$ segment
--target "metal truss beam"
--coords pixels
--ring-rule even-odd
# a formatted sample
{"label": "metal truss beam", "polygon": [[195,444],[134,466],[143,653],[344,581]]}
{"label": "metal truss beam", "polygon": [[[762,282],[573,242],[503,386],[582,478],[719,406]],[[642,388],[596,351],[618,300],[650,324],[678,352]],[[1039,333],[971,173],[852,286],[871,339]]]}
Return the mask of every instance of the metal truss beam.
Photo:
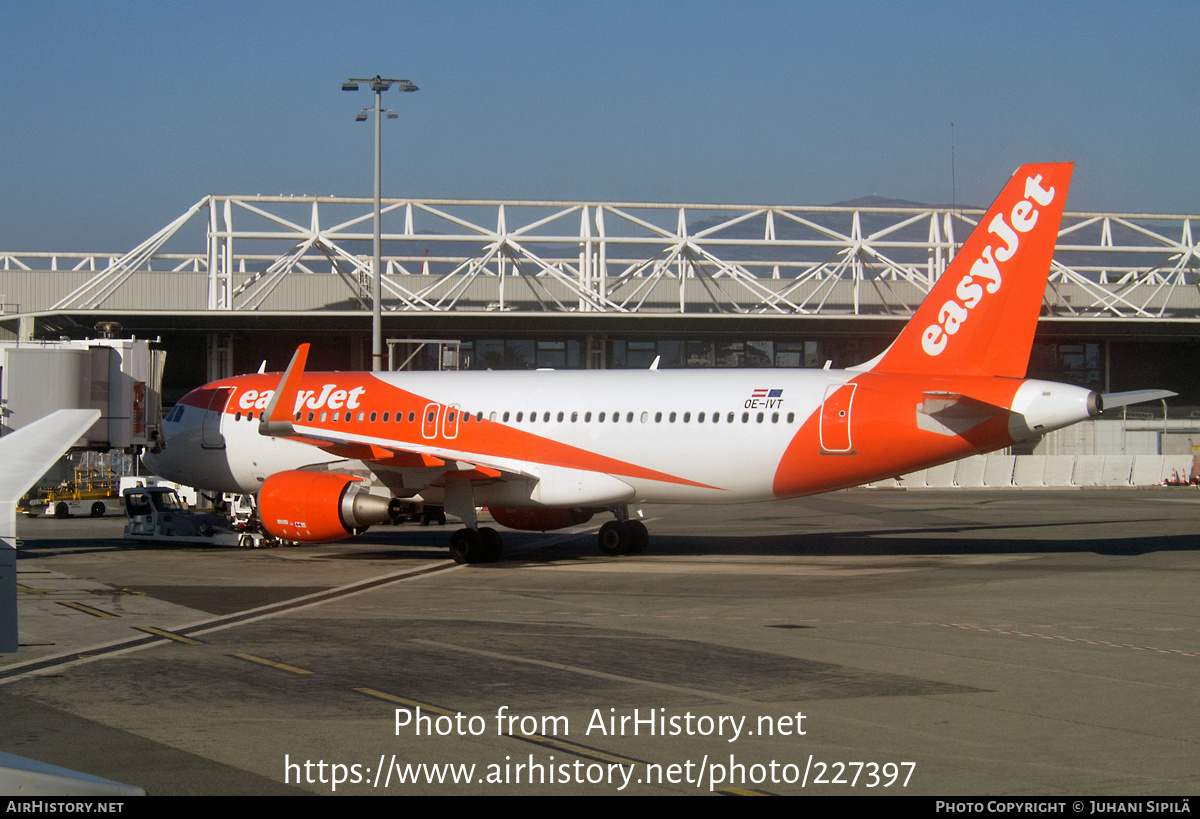
{"label": "metal truss beam", "polygon": [[[522,201],[402,199],[383,202],[384,308],[390,312],[515,311],[643,313],[719,313],[787,315],[910,315],[983,212],[932,208],[819,207]],[[367,309],[372,263],[370,256],[372,200],[363,198],[209,195],[132,250],[122,254],[0,253],[0,270],[88,272],[88,276],[47,307],[54,310],[102,310],[116,299],[137,304],[140,276],[204,275],[204,302],[172,305],[178,310],[243,311]],[[1069,212],[1065,215],[1046,296],[1046,314],[1071,318],[1200,318],[1200,253],[1191,230],[1195,215]],[[203,222],[204,247],[187,247],[188,237],[198,234],[195,223]],[[324,282],[341,281],[340,298],[331,298]]]}

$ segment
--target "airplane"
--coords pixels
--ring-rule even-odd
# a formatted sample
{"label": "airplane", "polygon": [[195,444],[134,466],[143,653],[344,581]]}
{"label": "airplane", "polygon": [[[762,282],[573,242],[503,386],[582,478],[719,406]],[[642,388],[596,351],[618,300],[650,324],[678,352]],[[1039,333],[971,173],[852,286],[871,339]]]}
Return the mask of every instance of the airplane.
{"label": "airplane", "polygon": [[492,562],[502,553],[501,536],[478,523],[476,507],[485,507],[501,527],[542,532],[588,522],[596,512],[615,515],[598,530],[599,545],[604,554],[638,553],[649,545],[648,529],[629,509],[643,503],[728,503],[790,498],[851,487],[1001,448],[1101,414],[1102,409],[1175,395],[1149,390],[1103,395],[1083,387],[1024,378],[1074,163],[1045,163],[1019,167],[893,343],[875,359],[847,369],[658,370],[577,371],[306,372],[309,344],[300,344],[285,372],[244,375],[216,381],[187,394],[164,419],[164,446],[144,458],[148,466],[167,478],[211,490],[257,494],[262,527],[278,539],[303,542],[335,541],[396,518],[406,498],[441,506],[464,524],[450,536],[450,556],[463,563]]}

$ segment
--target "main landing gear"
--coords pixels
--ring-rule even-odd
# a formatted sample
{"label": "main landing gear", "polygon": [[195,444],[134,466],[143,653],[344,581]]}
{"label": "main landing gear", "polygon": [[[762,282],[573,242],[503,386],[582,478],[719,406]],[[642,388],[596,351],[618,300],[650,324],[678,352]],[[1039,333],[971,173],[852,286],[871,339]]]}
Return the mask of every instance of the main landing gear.
{"label": "main landing gear", "polygon": [[649,536],[647,528],[639,519],[618,519],[604,524],[597,535],[600,549],[605,555],[614,556],[624,554],[639,554],[645,551],[649,543]]}
{"label": "main landing gear", "polygon": [[470,564],[492,562],[496,561],[502,553],[501,535],[492,528],[478,526],[475,510],[473,493],[469,481],[463,480],[451,480],[447,485],[445,491],[444,515],[446,511],[462,520],[465,526],[452,534],[450,542],[450,556],[458,563]]}
{"label": "main landing gear", "polygon": [[500,534],[495,530],[487,527],[459,529],[452,534],[449,548],[451,557],[458,563],[468,564],[494,562],[499,558],[502,552],[502,544]]}

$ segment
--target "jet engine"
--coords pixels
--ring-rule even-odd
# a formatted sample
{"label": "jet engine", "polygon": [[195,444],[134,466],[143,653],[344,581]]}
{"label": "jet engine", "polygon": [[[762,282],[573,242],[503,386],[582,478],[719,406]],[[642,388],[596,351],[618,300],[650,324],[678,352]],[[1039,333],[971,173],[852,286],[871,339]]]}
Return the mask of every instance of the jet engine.
{"label": "jet engine", "polygon": [[593,517],[593,510],[577,508],[518,508],[489,506],[489,512],[495,521],[506,528],[529,531],[548,531],[585,523]]}
{"label": "jet engine", "polygon": [[263,527],[272,535],[280,539],[305,542],[326,542],[339,540],[363,532],[371,525],[390,521],[400,501],[370,494],[360,483],[361,479],[344,474],[293,470],[273,474],[264,481],[259,492],[259,512]]}

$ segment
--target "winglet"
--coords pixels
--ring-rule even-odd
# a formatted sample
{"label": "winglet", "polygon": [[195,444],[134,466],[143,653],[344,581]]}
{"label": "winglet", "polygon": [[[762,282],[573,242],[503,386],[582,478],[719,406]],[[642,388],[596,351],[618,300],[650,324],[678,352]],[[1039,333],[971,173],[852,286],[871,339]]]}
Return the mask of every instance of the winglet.
{"label": "winglet", "polygon": [[292,409],[295,405],[298,391],[303,376],[310,345],[305,343],[299,345],[282,377],[278,386],[259,423],[259,433],[268,436],[285,436],[294,434]]}
{"label": "winglet", "polygon": [[1025,165],[1017,170],[891,347],[869,368],[875,372],[970,375],[975,374],[1014,377],[1025,376],[1039,313],[1043,299],[1073,167],[1070,162]]}

